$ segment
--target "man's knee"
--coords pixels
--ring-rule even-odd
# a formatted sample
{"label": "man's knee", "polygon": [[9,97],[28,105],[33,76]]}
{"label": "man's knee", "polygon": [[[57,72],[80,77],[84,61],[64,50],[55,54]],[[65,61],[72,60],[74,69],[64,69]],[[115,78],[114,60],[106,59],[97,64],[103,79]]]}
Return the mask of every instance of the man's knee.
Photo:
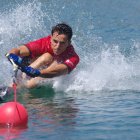
{"label": "man's knee", "polygon": [[39,60],[40,58],[40,63],[44,65],[48,65],[52,63],[53,61],[53,56],[51,54],[47,53],[43,54],[42,56],[40,56]]}

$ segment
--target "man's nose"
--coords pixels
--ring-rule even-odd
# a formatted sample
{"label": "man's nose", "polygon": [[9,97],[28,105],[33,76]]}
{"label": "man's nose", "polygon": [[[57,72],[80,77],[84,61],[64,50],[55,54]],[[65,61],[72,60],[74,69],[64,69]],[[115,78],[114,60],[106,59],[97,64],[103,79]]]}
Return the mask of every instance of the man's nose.
{"label": "man's nose", "polygon": [[56,46],[56,48],[60,48],[60,43],[58,42]]}

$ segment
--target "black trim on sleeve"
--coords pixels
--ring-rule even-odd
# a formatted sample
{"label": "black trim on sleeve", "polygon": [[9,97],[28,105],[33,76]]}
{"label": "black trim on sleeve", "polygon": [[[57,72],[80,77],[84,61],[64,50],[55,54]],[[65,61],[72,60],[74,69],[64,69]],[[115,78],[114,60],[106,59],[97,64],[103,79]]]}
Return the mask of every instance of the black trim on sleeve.
{"label": "black trim on sleeve", "polygon": [[24,46],[26,46],[30,53],[29,56],[31,56],[31,51],[28,46],[24,44]]}
{"label": "black trim on sleeve", "polygon": [[67,66],[68,70],[68,75],[71,71],[71,68],[68,64],[64,63],[61,63]]}

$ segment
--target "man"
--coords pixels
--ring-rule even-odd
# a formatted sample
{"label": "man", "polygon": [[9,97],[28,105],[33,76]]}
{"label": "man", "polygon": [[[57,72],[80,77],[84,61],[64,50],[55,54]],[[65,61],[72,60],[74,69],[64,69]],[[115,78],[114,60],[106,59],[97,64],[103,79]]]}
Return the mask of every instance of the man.
{"label": "man", "polygon": [[35,59],[31,64],[23,69],[21,70],[27,75],[34,78],[31,78],[25,85],[26,88],[33,88],[37,86],[39,82],[42,78],[51,78],[63,75],[69,74],[76,66],[79,62],[79,57],[74,50],[73,46],[71,45],[72,31],[71,27],[65,23],[60,23],[53,27],[51,33],[52,34],[47,37],[45,37],[35,41],[20,46],[16,48],[12,48],[8,53],[10,58],[12,58],[15,63],[19,63],[19,57],[27,58],[27,57],[31,60]]}

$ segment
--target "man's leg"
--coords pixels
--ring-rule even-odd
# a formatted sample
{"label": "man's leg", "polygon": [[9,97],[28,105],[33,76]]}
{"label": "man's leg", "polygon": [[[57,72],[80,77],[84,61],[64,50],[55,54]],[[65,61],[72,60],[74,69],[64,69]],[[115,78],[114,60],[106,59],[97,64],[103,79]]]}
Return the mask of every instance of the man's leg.
{"label": "man's leg", "polygon": [[[35,61],[30,65],[31,67],[39,69],[41,67],[45,66],[49,66],[47,69],[51,67],[53,67],[57,65],[57,62],[55,61],[53,61],[53,57],[48,53],[46,53],[41,56]],[[25,87],[29,89],[32,88],[36,87],[39,83],[41,79],[42,80],[45,79],[40,77],[36,77],[34,78],[29,79],[31,80],[27,80],[29,81],[25,83]]]}
{"label": "man's leg", "polygon": [[44,66],[49,66],[53,61],[53,56],[48,53],[46,53],[42,55],[32,63],[31,62],[30,66],[36,69],[39,69]]}

